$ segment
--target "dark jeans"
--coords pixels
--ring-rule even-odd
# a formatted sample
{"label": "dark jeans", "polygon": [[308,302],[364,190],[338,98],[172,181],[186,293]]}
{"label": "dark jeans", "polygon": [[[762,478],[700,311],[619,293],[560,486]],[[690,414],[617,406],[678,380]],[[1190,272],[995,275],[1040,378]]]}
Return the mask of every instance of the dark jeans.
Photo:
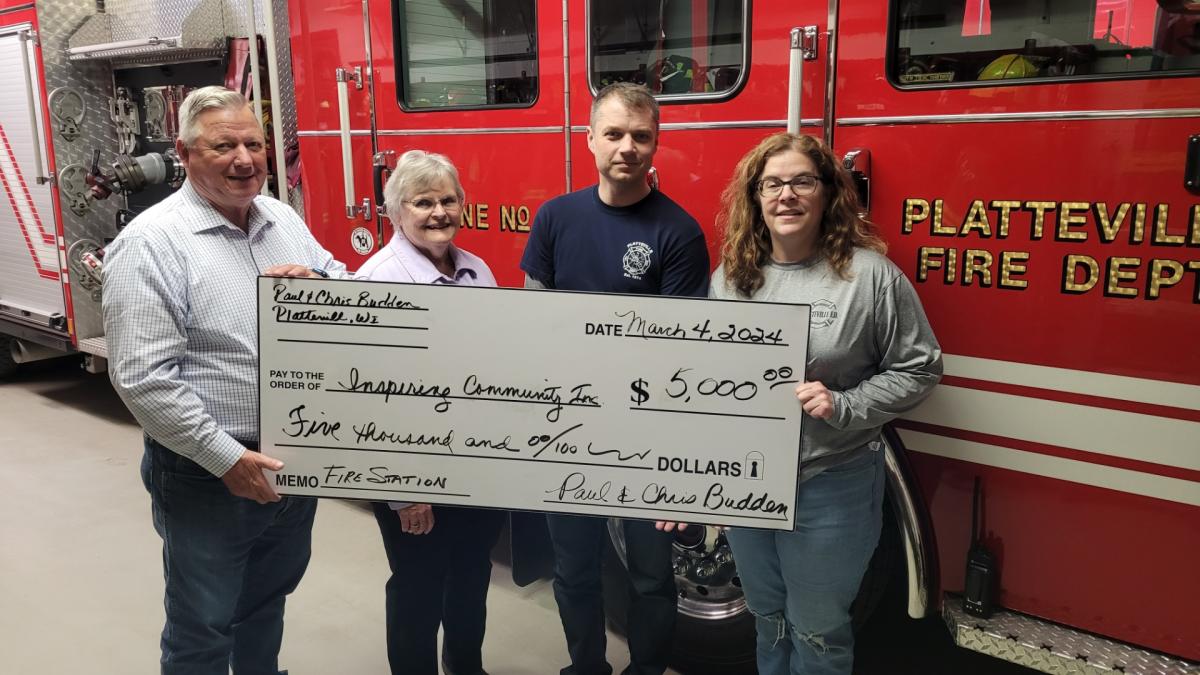
{"label": "dark jeans", "polygon": [[[572,515],[548,515],[547,519],[555,553],[554,591],[571,658],[571,666],[562,669],[560,675],[610,675],[613,669],[605,659],[606,646],[601,569],[607,526],[607,519]],[[631,664],[624,672],[628,675],[661,675],[666,668],[675,625],[677,596],[671,559],[673,535],[655,530],[651,522],[624,520],[623,524],[629,577],[631,583],[627,625]]]}
{"label": "dark jeans", "polygon": [[434,524],[430,533],[418,535],[403,533],[398,515],[385,503],[374,503],[372,507],[382,536],[392,574],[386,585],[387,650],[392,675],[438,675],[437,640],[439,625],[443,628],[443,660],[449,670],[457,675],[474,675],[482,670],[481,651],[486,625],[486,602],[491,570],[490,552],[497,540],[506,515],[504,511],[445,506],[433,506]]}
{"label": "dark jeans", "polygon": [[140,474],[150,494],[154,527],[163,540],[166,621],[161,640],[161,672],[165,675],[227,675],[231,666],[235,675],[279,675],[278,654],[282,639],[285,597],[296,588],[308,564],[316,500],[292,497],[266,506],[231,494],[222,481],[200,466],[147,438]]}

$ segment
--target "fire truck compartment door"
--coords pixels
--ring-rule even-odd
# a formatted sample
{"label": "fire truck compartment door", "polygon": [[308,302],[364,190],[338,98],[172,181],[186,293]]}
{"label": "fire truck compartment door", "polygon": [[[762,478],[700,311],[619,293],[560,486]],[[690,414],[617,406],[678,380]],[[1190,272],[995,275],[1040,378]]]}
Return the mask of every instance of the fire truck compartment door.
{"label": "fire truck compartment door", "polygon": [[42,79],[36,64],[35,44],[23,38],[30,29],[28,25],[0,28],[0,90],[10,94],[0,100],[0,187],[7,198],[0,201],[0,316],[13,318],[47,328],[60,324],[65,308],[59,258],[57,230],[50,184],[37,182],[38,167],[47,167],[41,140],[47,137],[42,105]]}

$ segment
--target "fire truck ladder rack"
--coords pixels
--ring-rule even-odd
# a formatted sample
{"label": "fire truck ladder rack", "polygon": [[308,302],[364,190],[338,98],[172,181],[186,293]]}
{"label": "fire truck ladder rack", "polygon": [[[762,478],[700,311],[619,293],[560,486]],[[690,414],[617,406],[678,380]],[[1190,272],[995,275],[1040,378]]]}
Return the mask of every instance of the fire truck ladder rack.
{"label": "fire truck ladder rack", "polygon": [[961,597],[947,594],[943,604],[943,617],[957,645],[1042,672],[1054,674],[1109,675],[1120,673],[1127,675],[1200,675],[1200,665],[1183,660],[1147,651],[1021,614],[999,610],[989,619],[974,618],[963,611]]}

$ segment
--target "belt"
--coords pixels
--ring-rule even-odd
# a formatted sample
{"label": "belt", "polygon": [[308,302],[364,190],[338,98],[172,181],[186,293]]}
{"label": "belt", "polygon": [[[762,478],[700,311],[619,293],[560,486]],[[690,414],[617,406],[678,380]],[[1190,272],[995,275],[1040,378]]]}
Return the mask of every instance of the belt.
{"label": "belt", "polygon": [[[234,438],[235,441],[247,449],[256,451],[259,450],[260,445],[258,441],[250,441]],[[147,435],[146,437],[164,448],[170,449],[168,447]]]}

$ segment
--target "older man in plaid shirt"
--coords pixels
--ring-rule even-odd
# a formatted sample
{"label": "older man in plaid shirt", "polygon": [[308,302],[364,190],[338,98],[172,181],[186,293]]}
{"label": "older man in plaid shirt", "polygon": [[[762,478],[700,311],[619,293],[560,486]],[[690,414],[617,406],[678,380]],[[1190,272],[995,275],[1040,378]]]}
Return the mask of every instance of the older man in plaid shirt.
{"label": "older man in plaid shirt", "polygon": [[200,675],[277,675],[285,597],[297,586],[308,564],[315,500],[278,496],[262,471],[282,468],[281,462],[258,452],[256,278],[261,274],[280,276],[342,276],[346,269],[316,242],[300,218],[286,204],[258,194],[266,178],[266,144],[261,126],[241,94],[221,87],[206,87],[190,93],[180,108],[180,136],[175,146],[189,177],[176,193],[139,215],[108,248],[103,305],[113,385],[146,431],[141,471],[151,498],[154,526],[163,540],[166,622],[162,635],[162,674]]}

